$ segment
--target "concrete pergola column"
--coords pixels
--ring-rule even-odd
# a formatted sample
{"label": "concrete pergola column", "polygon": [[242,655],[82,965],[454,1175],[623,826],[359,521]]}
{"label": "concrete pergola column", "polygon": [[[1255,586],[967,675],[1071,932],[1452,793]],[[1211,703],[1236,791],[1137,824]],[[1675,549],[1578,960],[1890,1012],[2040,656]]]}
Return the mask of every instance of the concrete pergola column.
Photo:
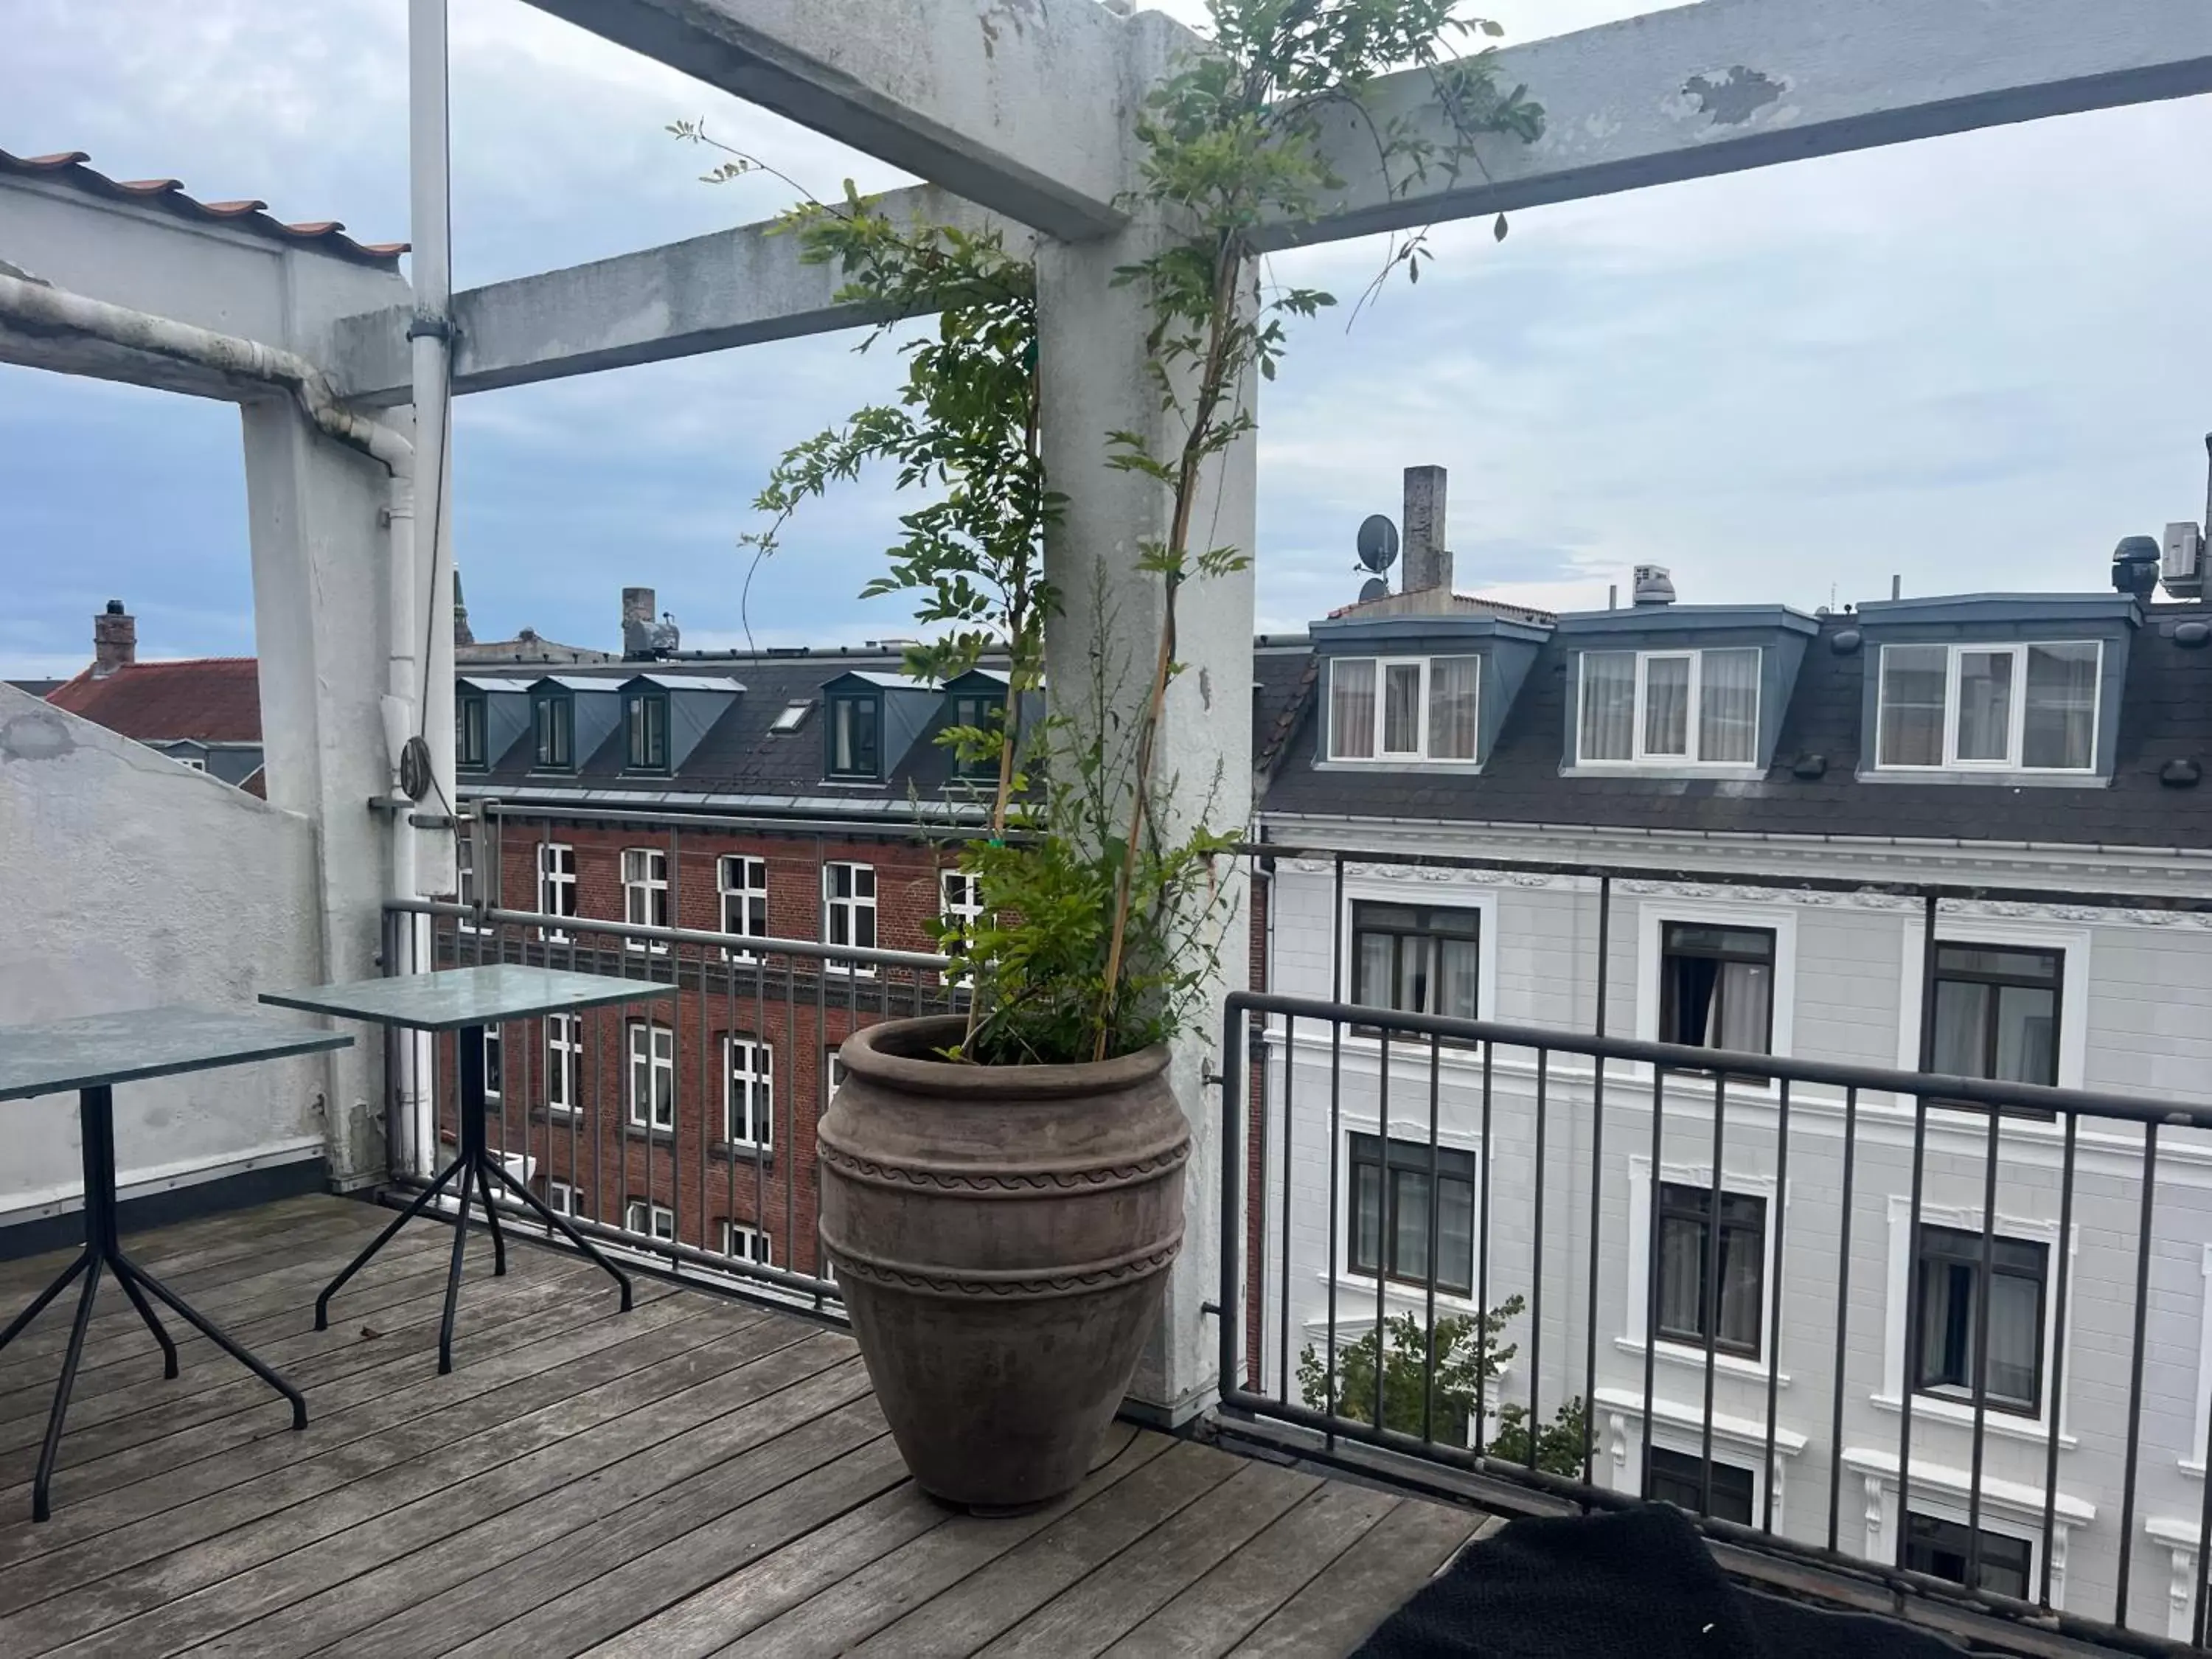
{"label": "concrete pergola column", "polygon": [[[1122,429],[1151,434],[1154,453],[1171,454],[1183,433],[1181,420],[1161,410],[1144,344],[1152,320],[1137,285],[1115,286],[1114,273],[1161,246],[1163,230],[1142,222],[1109,238],[1079,244],[1047,243],[1038,258],[1043,449],[1050,483],[1069,498],[1063,520],[1047,540],[1045,567],[1064,607],[1047,625],[1047,669],[1054,712],[1088,723],[1095,650],[1105,653],[1107,700],[1132,726],[1148,695],[1164,599],[1161,578],[1137,568],[1143,542],[1167,537],[1172,501],[1155,480],[1108,466],[1107,433]],[[1243,874],[1235,872],[1223,917],[1223,953],[1196,1018],[1176,1045],[1170,1077],[1192,1127],[1194,1152],[1186,1176],[1187,1233],[1170,1281],[1164,1316],[1132,1385],[1133,1401],[1177,1424],[1209,1406],[1218,1382],[1218,1327],[1202,1306],[1218,1300],[1220,1253],[1220,1090],[1206,1080],[1218,1061],[1222,1000],[1244,961],[1248,907]],[[1253,572],[1188,584],[1177,605],[1179,677],[1170,683],[1155,765],[1164,835],[1177,837],[1196,825],[1239,830],[1250,817]],[[1257,446],[1246,438],[1209,468],[1193,520],[1194,545],[1254,548]]]}

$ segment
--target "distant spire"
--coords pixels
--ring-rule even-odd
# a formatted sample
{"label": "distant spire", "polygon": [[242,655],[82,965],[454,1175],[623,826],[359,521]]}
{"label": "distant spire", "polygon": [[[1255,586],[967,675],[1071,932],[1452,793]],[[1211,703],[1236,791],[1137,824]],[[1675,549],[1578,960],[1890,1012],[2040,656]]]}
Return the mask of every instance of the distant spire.
{"label": "distant spire", "polygon": [[454,619],[454,643],[458,646],[472,646],[475,642],[469,622],[467,608],[464,598],[461,574],[457,566],[453,573]]}

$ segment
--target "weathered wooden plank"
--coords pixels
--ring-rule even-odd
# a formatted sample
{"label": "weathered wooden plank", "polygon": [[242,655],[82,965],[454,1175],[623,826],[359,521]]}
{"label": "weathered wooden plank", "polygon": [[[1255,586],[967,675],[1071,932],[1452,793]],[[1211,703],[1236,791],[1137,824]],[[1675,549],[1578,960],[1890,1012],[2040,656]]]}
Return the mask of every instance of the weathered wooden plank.
{"label": "weathered wooden plank", "polygon": [[1243,1547],[1213,1568],[1108,1650],[1110,1659],[1182,1659],[1224,1654],[1241,1641],[1402,1501],[1391,1494],[1330,1480],[1291,1510]]}
{"label": "weathered wooden plank", "polygon": [[[226,1356],[220,1360],[223,1370],[215,1385],[169,1401],[160,1395],[158,1382],[136,1398],[127,1398],[128,1412],[118,1415],[112,1401],[94,1401],[81,1423],[72,1413],[70,1434],[64,1438],[63,1468],[242,1413],[269,1419],[271,1430],[290,1431],[290,1410],[268,1386]],[[578,1286],[568,1280],[512,1275],[471,1287],[476,1330],[553,1312],[576,1296]],[[303,1393],[388,1363],[392,1350],[385,1339],[364,1340],[357,1327],[337,1326],[318,1335],[324,1352],[287,1365],[288,1376]],[[385,1309],[377,1318],[416,1337],[434,1329],[442,1314],[442,1286],[416,1297],[405,1310]],[[0,1451],[0,1480],[20,1484],[27,1479],[36,1458],[36,1446],[26,1443]]]}
{"label": "weathered wooden plank", "polygon": [[[332,1261],[323,1277],[335,1272],[360,1244],[345,1245],[357,1236],[353,1227],[337,1218],[319,1218],[304,1224],[301,1237],[283,1237],[282,1254],[271,1249],[276,1239],[261,1241],[233,1258],[174,1276],[150,1261],[143,1264],[154,1276],[220,1322],[254,1296],[264,1294],[268,1281],[282,1274],[284,1282],[307,1285],[326,1254]],[[46,1308],[34,1324],[9,1345],[0,1366],[0,1386],[12,1389],[52,1373],[55,1359],[66,1346],[75,1309],[74,1287]],[[109,1275],[103,1281],[87,1341],[104,1342],[134,1330],[145,1340],[143,1327],[119,1285]],[[4,1318],[12,1318],[15,1305],[6,1304]]]}
{"label": "weathered wooden plank", "polygon": [[[228,1249],[234,1255],[254,1239],[328,1212],[333,1207],[364,1207],[322,1194],[307,1194],[261,1205],[198,1217],[163,1227],[129,1231],[125,1236],[125,1250],[159,1274],[165,1264],[177,1271],[193,1264],[184,1258]],[[82,1246],[74,1243],[52,1251],[0,1262],[0,1304],[20,1295],[24,1300],[64,1267]]]}
{"label": "weathered wooden plank", "polygon": [[[127,1393],[143,1400],[150,1386],[167,1401],[185,1398],[229,1378],[234,1364],[185,1322],[163,1316],[179,1350],[179,1376],[165,1379],[160,1349],[137,1320],[95,1358],[89,1346],[73,1390],[70,1421],[76,1425],[123,1413],[126,1406],[94,1403]],[[234,1313],[217,1321],[232,1338],[280,1371],[291,1360],[327,1348],[331,1334],[312,1330],[311,1303],[288,1287],[281,1296],[271,1294],[270,1311]],[[445,1252],[424,1252],[416,1270],[364,1291],[363,1304],[340,1328],[357,1332],[362,1323],[380,1329],[391,1310],[444,1285]],[[46,1373],[37,1383],[0,1396],[0,1449],[27,1443],[41,1431],[61,1362],[57,1358],[46,1363]]]}
{"label": "weathered wooden plank", "polygon": [[[288,1419],[248,1408],[214,1421],[180,1427],[152,1440],[72,1464],[69,1476],[71,1503],[239,1448],[265,1436],[289,1432]],[[457,1338],[454,1351],[457,1370],[510,1349],[524,1347],[582,1323],[611,1316],[596,1298],[587,1302],[580,1298],[501,1323],[489,1321]],[[403,1352],[379,1365],[318,1389],[310,1401],[312,1434],[315,1418],[384,1397],[398,1389],[450,1382],[451,1377],[439,1377],[423,1353]],[[27,1500],[27,1482],[0,1491],[0,1516]],[[672,1287],[640,1283],[640,1299],[672,1294]]]}
{"label": "weathered wooden plank", "polygon": [[678,1562],[702,1550],[727,1565],[751,1559],[897,1483],[904,1471],[872,1395],[800,1425],[755,1450],[669,1487],[623,1511],[606,1515],[501,1567],[497,1574],[461,1585],[330,1649],[331,1659],[348,1659],[458,1644],[450,1653],[488,1659],[519,1653],[545,1656],[575,1653],[629,1622],[624,1608],[656,1612],[715,1571],[687,1577]]}
{"label": "weathered wooden plank", "polygon": [[1224,1481],[1064,1591],[981,1650],[989,1656],[1095,1656],[1251,1539],[1321,1485],[1317,1478],[1261,1462],[1246,1462]]}
{"label": "weathered wooden plank", "polygon": [[1216,1449],[1191,1443],[1178,1443],[1150,1464],[893,1622],[854,1650],[860,1654],[972,1653],[1093,1570],[1238,1473],[1240,1461]]}
{"label": "weathered wooden plank", "polygon": [[770,1555],[716,1577],[697,1591],[590,1650],[590,1659],[706,1659],[732,1640],[848,1578],[910,1540],[945,1522],[952,1515],[908,1480]]}
{"label": "weathered wooden plank", "polygon": [[1464,1544],[1486,1517],[1476,1513],[1409,1498],[1377,1522],[1231,1651],[1243,1659],[1332,1659],[1352,1651]]}
{"label": "weathered wooden plank", "polygon": [[[544,1383],[546,1373],[618,1344],[633,1322],[644,1331],[689,1319],[702,1310],[693,1299],[647,1295],[635,1311],[611,1331],[605,1321],[588,1320],[565,1328],[557,1318],[509,1328],[509,1346],[503,1352],[486,1343],[477,1364],[410,1388],[398,1384],[400,1365],[421,1363],[403,1348],[394,1350],[383,1370],[318,1389],[308,1428],[299,1434],[274,1433],[75,1502],[38,1527],[14,1524],[0,1515],[0,1568],[103,1534],[368,1438],[387,1437],[415,1419],[465,1407],[475,1396]],[[331,1409],[332,1397],[367,1379],[388,1384],[362,1402]],[[537,1395],[535,1404],[559,1398],[569,1390],[560,1385]]]}
{"label": "weathered wooden plank", "polygon": [[[201,1586],[193,1564],[170,1559],[209,1539],[224,1536],[223,1570],[254,1565],[249,1528],[258,1528],[269,1559],[644,1407],[804,1336],[781,1322],[756,1322],[718,1336],[716,1324],[687,1318],[684,1304],[665,1299],[632,1316],[636,1328],[624,1340],[531,1378],[350,1443],[0,1571],[0,1614],[11,1613],[86,1583],[136,1569],[131,1590],[149,1607]],[[574,1389],[567,1397],[547,1398],[556,1389]]]}
{"label": "weathered wooden plank", "polygon": [[[702,1466],[738,1454],[864,1393],[866,1382],[848,1339],[821,1334],[712,1380],[658,1405],[451,1486],[284,1557],[225,1579],[64,1650],[76,1658],[95,1653],[138,1659],[205,1643],[207,1655],[318,1651],[428,1596],[476,1577],[618,1505],[637,1501]],[[220,1554],[222,1539],[200,1547]]]}
{"label": "weathered wooden plank", "polygon": [[1032,1516],[991,1521],[957,1512],[907,1543],[781,1613],[739,1632],[715,1651],[724,1656],[803,1656],[842,1654],[900,1615],[1082,1508],[1159,1459],[1176,1443],[1164,1436],[1143,1432],[1127,1440],[1120,1452],[1089,1476],[1067,1501]]}

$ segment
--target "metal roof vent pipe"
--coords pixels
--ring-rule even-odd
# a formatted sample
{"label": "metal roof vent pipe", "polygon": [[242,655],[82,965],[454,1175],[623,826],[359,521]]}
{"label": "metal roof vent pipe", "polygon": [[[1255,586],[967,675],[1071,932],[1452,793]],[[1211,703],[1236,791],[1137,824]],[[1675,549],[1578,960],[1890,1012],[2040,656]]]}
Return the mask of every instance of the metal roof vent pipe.
{"label": "metal roof vent pipe", "polygon": [[2141,600],[2151,598],[2160,580],[2162,550],[2157,538],[2141,535],[2122,538],[2112,556],[2112,582],[2115,591],[2133,595]]}
{"label": "metal roof vent pipe", "polygon": [[1632,574],[1632,602],[1636,607],[1653,607],[1671,605],[1676,600],[1676,592],[1668,568],[1655,565],[1635,566]]}

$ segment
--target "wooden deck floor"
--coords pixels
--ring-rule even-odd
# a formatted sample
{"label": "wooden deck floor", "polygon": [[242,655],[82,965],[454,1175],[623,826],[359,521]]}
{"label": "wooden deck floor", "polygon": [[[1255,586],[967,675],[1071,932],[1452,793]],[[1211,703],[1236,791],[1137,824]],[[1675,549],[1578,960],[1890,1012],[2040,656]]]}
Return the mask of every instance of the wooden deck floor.
{"label": "wooden deck floor", "polygon": [[[331,1332],[311,1330],[314,1292],[387,1215],[362,1205],[309,1198],[135,1237],[128,1249],[307,1393],[311,1425],[294,1434],[281,1401],[203,1340],[182,1340],[183,1376],[165,1382],[154,1346],[119,1297],[102,1301],[80,1376],[48,1523],[29,1521],[29,1482],[67,1330],[68,1297],[0,1355],[0,1655],[471,1656],[945,1655],[1328,1655],[1346,1652],[1468,1538],[1482,1517],[1124,1428],[1071,1502],[1036,1516],[985,1522],[938,1507],[908,1482],[849,1338],[711,1294],[640,1279],[636,1310],[618,1317],[608,1281],[567,1256],[522,1244],[503,1280],[490,1278],[488,1243],[475,1242],[451,1376],[434,1370],[447,1229],[417,1222],[335,1304]],[[5,1319],[65,1257],[0,1265],[0,1319]]]}

